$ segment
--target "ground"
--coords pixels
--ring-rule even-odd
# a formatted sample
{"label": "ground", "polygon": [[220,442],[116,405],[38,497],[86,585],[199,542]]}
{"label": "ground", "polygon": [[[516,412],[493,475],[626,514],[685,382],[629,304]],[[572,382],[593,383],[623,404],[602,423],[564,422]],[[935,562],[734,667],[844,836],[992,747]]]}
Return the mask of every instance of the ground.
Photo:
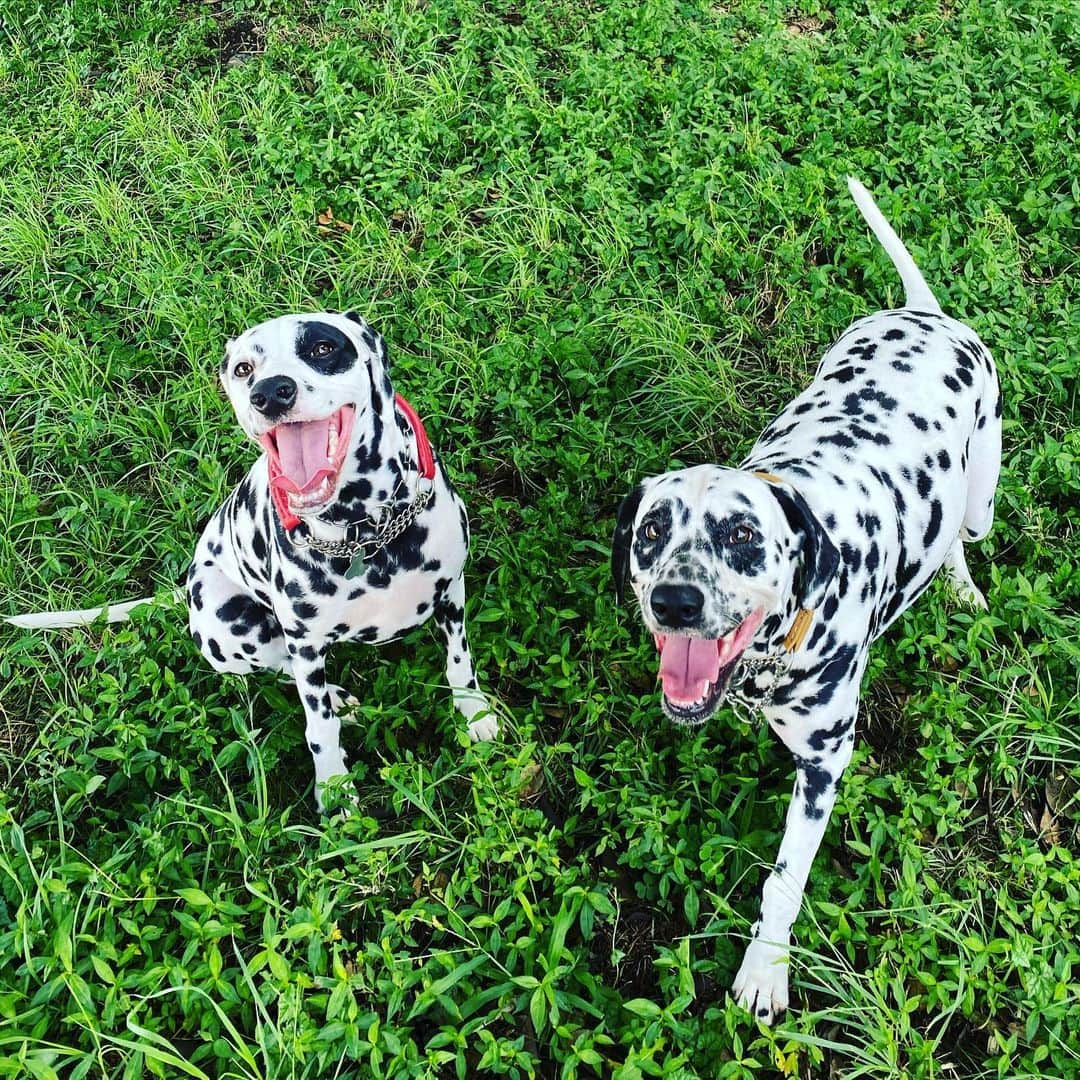
{"label": "ground", "polygon": [[[1080,923],[1077,356],[1076,5],[1063,2],[770,3],[392,0],[380,5],[239,0],[182,4],[2,1],[0,156],[0,604],[3,613],[167,593],[180,580],[199,528],[253,459],[214,383],[226,336],[285,310],[358,309],[388,337],[396,387],[415,403],[471,511],[468,618],[479,673],[505,714],[501,741],[469,747],[451,707],[435,633],[425,628],[386,648],[341,647],[331,673],[363,702],[346,734],[361,806],[349,817],[316,817],[300,704],[272,678],[219,678],[200,661],[176,606],[143,611],[127,626],[54,633],[0,632],[0,1075],[84,1077],[729,1076],[1080,1076]],[[617,502],[637,478],[677,465],[736,461],[852,317],[900,301],[899,281],[845,193],[852,172],[876,193],[949,313],[973,325],[997,357],[1004,389],[1005,459],[994,530],[968,557],[990,612],[968,610],[938,584],[875,647],[864,690],[859,743],[796,924],[792,1012],[772,1031],[754,1025],[728,995],[791,790],[791,759],[753,719],[724,710],[699,733],[672,731],[659,712],[654,651],[632,609],[615,607],[606,558]]]}

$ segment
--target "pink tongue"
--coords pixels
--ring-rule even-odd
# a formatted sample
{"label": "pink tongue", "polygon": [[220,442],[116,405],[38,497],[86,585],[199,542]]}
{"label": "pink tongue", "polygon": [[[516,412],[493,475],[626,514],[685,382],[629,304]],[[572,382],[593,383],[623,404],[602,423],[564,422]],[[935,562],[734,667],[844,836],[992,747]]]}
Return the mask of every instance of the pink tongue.
{"label": "pink tongue", "polygon": [[718,678],[720,667],[719,642],[715,639],[704,639],[674,636],[669,636],[664,641],[661,651],[660,675],[665,695],[671,700],[677,702],[694,702],[705,696],[707,685]]}
{"label": "pink tongue", "polygon": [[274,432],[281,475],[276,481],[277,485],[295,493],[301,493],[314,488],[326,475],[333,473],[333,464],[328,455],[328,441],[330,417],[324,419],[278,425]]}
{"label": "pink tongue", "polygon": [[715,683],[722,667],[731,663],[745,650],[764,617],[764,609],[757,609],[732,631],[720,639],[703,639],[675,636],[655,637],[661,653],[660,675],[664,692],[669,700],[679,703],[688,703],[702,700],[710,683]]}

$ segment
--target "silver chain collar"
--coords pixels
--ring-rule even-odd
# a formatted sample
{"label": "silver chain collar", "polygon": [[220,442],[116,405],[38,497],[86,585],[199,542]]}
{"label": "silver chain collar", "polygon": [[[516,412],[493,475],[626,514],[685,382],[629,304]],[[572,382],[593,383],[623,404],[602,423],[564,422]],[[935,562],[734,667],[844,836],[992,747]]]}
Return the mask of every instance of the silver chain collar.
{"label": "silver chain collar", "polygon": [[369,517],[363,525],[370,524],[374,529],[374,535],[350,539],[348,535],[340,540],[321,539],[310,535],[290,537],[295,546],[313,549],[331,558],[355,558],[359,555],[363,561],[368,561],[407,530],[426,507],[433,493],[433,481],[421,476],[418,481],[418,489],[414,497],[400,512],[393,514],[381,523]]}
{"label": "silver chain collar", "polygon": [[772,705],[775,694],[791,667],[793,659],[793,653],[785,651],[753,659],[741,660],[732,676],[739,679],[741,685],[750,679],[756,681],[758,675],[767,671],[774,671],[774,676],[770,684],[750,702],[737,690],[731,693],[739,705],[744,706],[752,716],[755,712],[762,713]]}

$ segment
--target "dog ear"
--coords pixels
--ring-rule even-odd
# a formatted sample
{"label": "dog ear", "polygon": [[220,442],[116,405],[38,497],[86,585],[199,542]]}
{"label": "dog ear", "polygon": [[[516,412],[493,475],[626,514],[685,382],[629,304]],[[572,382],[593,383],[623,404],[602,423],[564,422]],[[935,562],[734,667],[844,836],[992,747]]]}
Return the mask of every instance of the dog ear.
{"label": "dog ear", "polygon": [[372,330],[376,344],[376,352],[383,364],[384,370],[389,371],[389,355],[388,346],[384,337],[378,331]]}
{"label": "dog ear", "polygon": [[791,488],[768,482],[769,490],[779,503],[792,530],[802,537],[802,564],[794,585],[801,607],[813,610],[820,605],[824,593],[835,576],[840,563],[840,553],[827,534],[821,523],[798,492]]}
{"label": "dog ear", "polygon": [[218,371],[219,377],[219,388],[224,391],[227,387],[227,375],[232,355],[232,348],[234,344],[234,339],[228,339],[226,342],[223,356],[220,362]]}
{"label": "dog ear", "polygon": [[385,370],[389,369],[389,360],[388,349],[384,337],[356,311],[342,312],[343,317],[355,323],[361,327],[361,336],[365,342],[372,350],[382,363]]}
{"label": "dog ear", "polygon": [[633,537],[634,522],[644,491],[644,485],[639,482],[622,501],[618,510],[616,526],[612,543],[611,567],[617,602],[621,605],[629,578],[631,545]]}

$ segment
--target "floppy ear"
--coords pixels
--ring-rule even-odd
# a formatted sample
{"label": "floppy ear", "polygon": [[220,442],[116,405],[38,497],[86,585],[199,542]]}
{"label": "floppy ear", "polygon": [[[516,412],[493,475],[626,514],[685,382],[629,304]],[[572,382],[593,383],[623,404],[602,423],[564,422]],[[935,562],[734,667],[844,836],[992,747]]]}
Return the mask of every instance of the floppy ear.
{"label": "floppy ear", "polygon": [[356,311],[347,311],[342,313],[343,317],[357,324],[361,329],[360,335],[368,346],[382,362],[384,367],[388,368],[388,350],[383,336]]}
{"label": "floppy ear", "polygon": [[839,566],[840,556],[839,552],[826,533],[821,523],[798,492],[769,482],[769,490],[780,504],[790,527],[802,538],[802,564],[795,583],[797,598],[801,607],[812,610],[818,607]]}
{"label": "floppy ear", "polygon": [[617,521],[612,544],[611,566],[617,602],[621,604],[629,577],[631,547],[634,521],[643,495],[644,485],[639,482],[622,501],[618,510]]}
{"label": "floppy ear", "polygon": [[219,377],[219,388],[223,390],[227,389],[227,375],[232,357],[232,348],[234,344],[234,339],[227,339],[223,357],[220,362],[218,371]]}

